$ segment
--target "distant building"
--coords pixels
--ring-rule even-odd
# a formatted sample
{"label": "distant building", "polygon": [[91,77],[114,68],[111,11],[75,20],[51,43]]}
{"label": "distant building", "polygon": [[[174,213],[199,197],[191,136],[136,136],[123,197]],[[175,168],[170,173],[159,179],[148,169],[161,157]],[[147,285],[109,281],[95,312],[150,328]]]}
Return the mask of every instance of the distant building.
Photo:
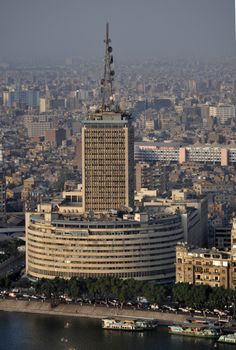
{"label": "distant building", "polygon": [[192,80],[188,80],[188,84],[187,85],[188,91],[192,94],[196,94],[197,90],[197,84],[195,80],[191,79]]}
{"label": "distant building", "polygon": [[3,91],[3,106],[5,107],[9,107],[9,108],[13,106],[14,102],[14,91]]}
{"label": "distant building", "polygon": [[57,129],[56,129],[52,128],[54,129],[49,129],[45,131],[45,140],[58,147],[62,145],[62,141],[66,139],[66,130],[61,128]]}
{"label": "distant building", "polygon": [[81,173],[82,173],[82,142],[81,140],[77,140],[75,146],[75,155],[74,164],[77,165],[78,168]]}
{"label": "distant building", "polygon": [[222,226],[218,226],[214,227],[214,245],[217,249],[221,250],[230,249],[231,247],[231,237],[232,225],[224,226],[220,225]]}
{"label": "distant building", "polygon": [[217,106],[210,106],[209,115],[217,118],[221,124],[224,124],[230,122],[230,121],[235,119],[235,106],[233,105],[226,105],[220,104]]}
{"label": "distant building", "polygon": [[50,109],[49,105],[49,101],[44,97],[41,97],[40,100],[40,105],[39,112],[41,113],[45,113],[49,111]]}
{"label": "distant building", "polygon": [[50,116],[46,115],[29,115],[24,117],[24,123],[28,133],[28,137],[32,138],[35,137],[40,137],[45,136],[45,132],[56,127],[56,121],[55,117]]}
{"label": "distant building", "polygon": [[66,105],[66,99],[64,98],[58,98],[60,97],[54,99],[50,99],[50,109],[65,109]]}
{"label": "distant building", "polygon": [[35,89],[29,89],[18,87],[17,88],[8,90],[3,92],[3,106],[8,107],[14,107],[31,108],[35,108],[39,107],[39,91]]}
{"label": "distant building", "polygon": [[141,189],[142,188],[146,188],[150,190],[156,190],[160,193],[164,192],[166,189],[166,176],[165,167],[164,167],[157,163],[150,163],[138,162],[135,166],[135,189],[138,193]]}
{"label": "distant building", "polygon": [[25,179],[23,182],[23,188],[21,192],[21,200],[23,201],[27,201],[30,197],[33,190],[35,186],[35,181],[34,177],[32,177]]}
{"label": "distant building", "polygon": [[192,145],[184,146],[176,144],[167,143],[149,142],[136,142],[134,146],[135,154],[135,161],[144,162],[170,162],[182,164],[188,162],[204,163],[215,164],[219,164],[222,166],[227,166],[236,163],[236,147],[224,145],[225,146],[215,145]]}

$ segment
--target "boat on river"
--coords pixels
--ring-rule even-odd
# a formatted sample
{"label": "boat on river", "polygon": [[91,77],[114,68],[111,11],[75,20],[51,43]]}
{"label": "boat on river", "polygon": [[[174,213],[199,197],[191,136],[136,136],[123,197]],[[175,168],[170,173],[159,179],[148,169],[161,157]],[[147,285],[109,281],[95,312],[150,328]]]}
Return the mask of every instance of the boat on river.
{"label": "boat on river", "polygon": [[217,342],[231,344],[236,344],[236,333],[232,333],[234,334],[221,335],[217,341]]}
{"label": "boat on river", "polygon": [[157,327],[157,323],[156,322],[152,320],[148,320],[124,319],[103,319],[102,322],[102,327],[103,329],[112,330],[133,331],[141,331],[152,330],[156,328]]}
{"label": "boat on river", "polygon": [[213,325],[205,324],[200,324],[185,323],[178,325],[174,325],[167,327],[169,328],[169,332],[170,334],[186,336],[198,337],[212,339],[218,339],[222,333],[220,328]]}

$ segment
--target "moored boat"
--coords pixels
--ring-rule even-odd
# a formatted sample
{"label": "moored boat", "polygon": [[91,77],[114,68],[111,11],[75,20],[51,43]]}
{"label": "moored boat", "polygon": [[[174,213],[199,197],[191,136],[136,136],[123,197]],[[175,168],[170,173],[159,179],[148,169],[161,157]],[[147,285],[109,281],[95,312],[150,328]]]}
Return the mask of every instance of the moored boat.
{"label": "moored boat", "polygon": [[171,334],[187,336],[198,337],[212,339],[218,339],[221,334],[221,329],[212,325],[206,324],[199,324],[185,323],[187,324],[173,325],[168,327],[169,329],[169,333]]}
{"label": "moored boat", "polygon": [[134,331],[141,331],[152,330],[156,328],[157,327],[157,323],[151,320],[136,320],[130,319],[132,320],[112,319],[103,319],[102,322],[102,328],[104,329],[111,330],[115,330]]}
{"label": "moored boat", "polygon": [[236,344],[236,333],[232,333],[234,334],[221,335],[217,341],[217,342],[231,344]]}

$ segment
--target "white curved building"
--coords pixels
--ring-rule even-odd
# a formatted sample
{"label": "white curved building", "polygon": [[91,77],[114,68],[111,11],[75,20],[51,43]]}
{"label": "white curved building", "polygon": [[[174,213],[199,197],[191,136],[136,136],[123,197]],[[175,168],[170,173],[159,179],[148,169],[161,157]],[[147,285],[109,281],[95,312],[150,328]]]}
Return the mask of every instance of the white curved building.
{"label": "white curved building", "polygon": [[143,215],[138,214],[121,219],[114,215],[99,216],[88,219],[85,215],[75,214],[64,215],[57,212],[52,212],[52,206],[47,204],[39,206],[37,213],[27,213],[26,232],[26,268],[28,275],[37,278],[53,278],[57,277],[70,278],[74,276],[85,277],[113,276],[123,278],[134,278],[140,280],[154,280],[162,283],[175,279],[175,260],[176,256],[175,249],[177,242],[183,240],[184,235],[180,215],[170,215],[153,219]]}

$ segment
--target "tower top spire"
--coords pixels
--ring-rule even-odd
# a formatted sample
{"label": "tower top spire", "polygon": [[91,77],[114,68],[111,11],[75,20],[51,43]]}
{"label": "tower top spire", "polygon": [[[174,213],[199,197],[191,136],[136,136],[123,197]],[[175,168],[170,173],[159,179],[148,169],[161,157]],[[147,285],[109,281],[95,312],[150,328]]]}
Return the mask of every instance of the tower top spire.
{"label": "tower top spire", "polygon": [[113,85],[114,77],[115,73],[113,65],[113,57],[112,52],[113,50],[110,44],[111,40],[109,36],[109,24],[107,21],[106,26],[106,33],[104,43],[105,43],[105,47],[104,68],[104,74],[102,79],[101,80],[101,84],[102,106],[102,111],[111,111],[114,107],[114,96]]}

